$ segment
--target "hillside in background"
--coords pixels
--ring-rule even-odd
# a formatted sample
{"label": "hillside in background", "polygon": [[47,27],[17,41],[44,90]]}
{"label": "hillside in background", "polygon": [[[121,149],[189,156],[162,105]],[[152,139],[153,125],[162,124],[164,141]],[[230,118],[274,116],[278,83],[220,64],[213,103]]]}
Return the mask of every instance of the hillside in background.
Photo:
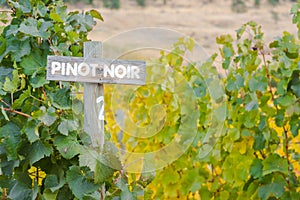
{"label": "hillside in background", "polygon": [[104,8],[101,1],[94,0],[94,5],[85,5],[81,4],[71,5],[72,9],[92,8],[100,10],[106,22],[98,24],[90,34],[91,40],[99,40],[103,41],[112,36],[131,29],[142,27],[160,27],[172,29],[194,37],[199,44],[210,54],[217,51],[218,48],[215,41],[216,37],[222,34],[235,34],[235,30],[245,23],[251,20],[255,21],[262,26],[267,42],[272,40],[276,37],[282,35],[282,31],[285,30],[296,34],[296,28],[291,22],[290,10],[292,3],[291,1],[280,1],[279,5],[273,6],[265,0],[261,0],[261,4],[258,8],[254,6],[254,1],[247,1],[247,10],[240,13],[232,11],[232,0],[226,0],[219,1],[215,0],[188,0],[184,1],[178,0],[168,0],[165,5],[162,0],[148,0],[145,7],[138,6],[136,1],[132,0],[120,0],[120,9],[117,10]]}

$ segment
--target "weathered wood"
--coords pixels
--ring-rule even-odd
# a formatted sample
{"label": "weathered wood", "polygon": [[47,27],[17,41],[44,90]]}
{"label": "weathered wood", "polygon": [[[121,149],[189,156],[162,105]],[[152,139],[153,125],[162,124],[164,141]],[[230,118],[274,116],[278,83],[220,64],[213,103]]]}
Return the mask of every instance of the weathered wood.
{"label": "weathered wood", "polygon": [[[104,92],[104,88],[102,84],[92,83],[84,83],[84,128],[85,132],[89,134],[91,138],[92,142],[92,146],[98,148],[103,149],[104,141],[104,120],[99,118],[99,113],[103,105],[104,109],[104,99],[100,102],[96,100],[100,97],[104,98]],[[101,42],[84,42],[84,59],[89,60],[92,58],[102,58],[102,46]]]}
{"label": "weathered wood", "polygon": [[90,135],[92,142],[92,146],[102,149],[104,144],[104,89],[102,84],[106,83],[115,84],[125,84],[144,85],[146,80],[146,65],[145,61],[112,60],[106,59],[102,59],[102,46],[101,42],[84,42],[84,57],[50,56],[48,56],[47,69],[47,80],[71,81],[76,82],[84,82],[84,130]]}
{"label": "weathered wood", "polygon": [[78,57],[56,56],[48,56],[47,73],[47,80],[57,80],[64,81],[85,82],[96,83],[119,84],[125,84],[144,85],[146,77],[146,63],[143,61],[113,60],[103,59],[99,59],[99,57]]}

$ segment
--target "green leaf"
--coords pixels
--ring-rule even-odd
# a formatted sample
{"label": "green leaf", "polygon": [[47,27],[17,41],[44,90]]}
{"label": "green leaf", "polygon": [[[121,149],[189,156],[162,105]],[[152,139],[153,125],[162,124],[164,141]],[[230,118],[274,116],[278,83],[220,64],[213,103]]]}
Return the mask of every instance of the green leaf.
{"label": "green leaf", "polygon": [[13,70],[12,75],[13,73],[13,77],[11,81],[7,76],[5,82],[3,86],[3,90],[9,92],[13,93],[17,91],[19,87],[21,82],[19,78],[19,75],[17,70]]}
{"label": "green leaf", "polygon": [[299,135],[300,125],[299,116],[295,115],[293,115],[290,121],[290,127],[291,127],[290,129],[294,137],[297,137],[298,133]]}
{"label": "green leaf", "polygon": [[26,13],[30,13],[32,8],[31,5],[30,0],[21,0],[23,1],[13,2],[15,1],[10,1],[14,6],[16,8],[21,10],[21,12]]}
{"label": "green leaf", "polygon": [[25,74],[27,75],[31,75],[40,73],[45,71],[46,70],[47,52],[42,52],[41,50],[35,49],[35,51],[32,51],[31,54],[23,58],[20,64],[23,69]]}
{"label": "green leaf", "polygon": [[[15,168],[19,166],[19,161],[13,161],[15,160],[7,161],[4,159],[2,159],[1,162],[1,170],[3,175],[6,176],[10,177],[13,173]],[[8,183],[7,181],[6,184],[1,184],[3,185],[7,185]],[[4,186],[7,188],[10,186]]]}
{"label": "green leaf", "polygon": [[29,142],[32,143],[38,140],[39,138],[39,127],[38,123],[34,120],[32,120],[30,121],[24,125],[23,129],[22,127],[22,131],[27,137]]}
{"label": "green leaf", "polygon": [[91,148],[82,148],[79,156],[79,160],[80,166],[85,166],[90,167],[91,171],[95,171],[97,162],[101,162],[104,165],[115,170],[120,170],[122,166],[120,161],[118,157],[118,153],[116,147],[111,143],[107,141],[104,145],[103,150],[101,153],[97,152],[97,151]]}
{"label": "green leaf", "polygon": [[[8,22],[8,17],[7,12],[1,12],[0,15],[0,21],[5,24]],[[1,2],[0,0],[0,4],[1,6]]]}
{"label": "green leaf", "polygon": [[221,35],[221,36],[216,38],[217,45],[218,44],[224,44],[225,45],[229,43],[233,42],[233,39],[231,35],[227,34],[228,35]]}
{"label": "green leaf", "polygon": [[183,186],[184,185],[186,186],[180,190],[183,195],[187,195],[189,192],[190,191],[194,193],[194,192],[198,191],[201,187],[201,185],[204,180],[204,178],[199,176],[198,173],[198,169],[193,169],[189,170],[183,174],[181,182]]}
{"label": "green leaf", "polygon": [[32,189],[32,181],[29,176],[25,173],[23,173],[17,172],[15,175],[16,180],[14,183],[14,184],[10,190],[8,197],[9,199],[16,200],[24,200],[35,199],[37,198],[38,190],[36,182],[35,185]]}
{"label": "green leaf", "polygon": [[72,120],[62,120],[62,122],[60,123],[58,127],[58,131],[64,135],[68,136],[68,133],[73,131],[77,129],[78,127],[78,123],[77,125],[76,121]]}
{"label": "green leaf", "polygon": [[17,40],[15,37],[11,37],[6,40],[6,52],[0,56],[1,59],[0,60],[7,54],[11,52],[12,59],[18,62],[22,60],[21,59],[22,57],[30,54],[31,47],[28,39],[20,41],[21,40]]}
{"label": "green leaf", "polygon": [[50,14],[50,18],[55,22],[64,22],[60,16],[59,14],[52,12]]}
{"label": "green leaf", "polygon": [[52,174],[47,174],[45,181],[45,187],[50,189],[56,187],[59,183],[58,184],[58,179],[56,175]]}
{"label": "green leaf", "polygon": [[285,190],[285,187],[286,183],[283,177],[278,176],[274,178],[273,178],[271,182],[258,187],[258,195],[262,200],[266,200],[267,199],[272,195],[273,195],[278,198],[281,197]]}
{"label": "green leaf", "polygon": [[93,26],[94,23],[93,18],[91,15],[87,15],[79,13],[72,15],[68,17],[67,22],[68,23],[72,24],[72,26],[76,26],[77,27],[77,31],[81,32],[85,32],[91,30]]}
{"label": "green leaf", "polygon": [[97,160],[96,163],[94,175],[95,177],[95,183],[102,183],[106,181],[113,176],[115,170],[108,166],[102,163],[101,161]]}
{"label": "green leaf", "polygon": [[72,192],[67,184],[65,184],[64,187],[62,187],[59,191],[58,189],[57,200],[63,200],[67,199],[69,200],[74,199],[74,194],[73,196]]}
{"label": "green leaf", "polygon": [[282,127],[284,124],[285,115],[284,117],[285,113],[285,110],[283,109],[281,109],[277,111],[277,115],[275,117],[275,123],[278,127]]}
{"label": "green leaf", "polygon": [[246,29],[246,25],[243,25],[242,27],[237,30],[236,29],[237,39],[240,39],[243,34],[244,33]]}
{"label": "green leaf", "polygon": [[224,91],[222,87],[222,85],[220,85],[220,83],[216,80],[209,80],[211,81],[207,81],[208,85],[209,95],[210,93],[211,98],[215,101],[219,100],[224,95]]}
{"label": "green leaf", "polygon": [[45,188],[49,189],[53,194],[56,190],[57,191],[64,186],[65,182],[64,178],[58,178],[57,175],[53,174],[47,174],[45,181]]}
{"label": "green leaf", "polygon": [[264,176],[268,174],[270,174],[274,172],[280,172],[284,174],[288,174],[288,164],[286,160],[287,159],[282,158],[277,154],[271,154],[271,155],[266,158],[266,159],[262,161],[263,167],[263,174]]}
{"label": "green leaf", "polygon": [[43,106],[39,108],[41,109],[37,111],[33,114],[33,118],[39,119],[41,122],[47,126],[50,126],[56,121],[57,117],[56,110],[52,107],[50,107],[47,109]]}
{"label": "green leaf", "polygon": [[261,161],[262,160],[255,158],[252,163],[250,169],[250,175],[252,175],[254,179],[261,177],[262,175],[263,170],[263,166]]}
{"label": "green leaf", "polygon": [[[46,22],[41,20],[39,21],[33,18],[28,18],[22,22],[20,26],[19,31],[26,34],[36,37],[40,37],[44,39],[50,37],[50,33],[48,32],[48,28],[54,25],[50,22]],[[39,25],[40,24],[42,25]]]}
{"label": "green leaf", "polygon": [[99,189],[99,185],[97,185],[91,182],[87,176],[86,172],[82,170],[77,166],[71,166],[67,172],[67,176],[66,176],[69,186],[72,191],[72,192],[78,199],[82,199],[84,196],[85,195],[90,194],[94,192]]}
{"label": "green leaf", "polygon": [[241,114],[240,118],[241,122],[245,122],[243,124],[248,128],[253,128],[256,124],[258,120],[258,110],[256,110],[246,111],[245,109],[244,113]]}
{"label": "green leaf", "polygon": [[82,101],[78,99],[74,99],[73,101],[72,99],[72,112],[73,110],[74,114],[79,115],[82,113],[83,113],[83,103]]}
{"label": "green leaf", "polygon": [[[45,113],[42,117],[38,118],[47,126],[50,126],[54,123],[57,118],[56,111],[54,108],[50,107],[50,109],[49,107],[46,113],[45,111]],[[41,110],[44,111],[46,110]]]}
{"label": "green leaf", "polygon": [[169,184],[173,184],[178,182],[180,179],[179,173],[176,170],[172,169],[166,169],[162,175],[161,181],[162,179],[162,183],[164,186],[168,186]]}
{"label": "green leaf", "polygon": [[98,20],[104,21],[103,17],[102,16],[99,11],[93,9],[89,11],[91,15],[95,18],[100,19]]}
{"label": "green leaf", "polygon": [[11,183],[9,182],[11,182],[10,178],[4,175],[0,175],[0,187],[3,188],[9,188]]}
{"label": "green leaf", "polygon": [[116,184],[116,185],[121,191],[120,197],[122,198],[120,199],[133,199],[133,195],[131,191],[130,191],[126,182],[123,178],[119,178]]}
{"label": "green leaf", "polygon": [[290,94],[287,94],[287,95],[279,97],[280,98],[276,99],[276,103],[277,103],[282,106],[285,107],[287,107],[293,104],[294,104],[295,100],[296,100],[294,96]]}
{"label": "green leaf", "polygon": [[223,53],[226,58],[228,57],[229,58],[233,56],[234,54],[234,49],[233,51],[232,47],[230,47],[224,46],[223,49]]}
{"label": "green leaf", "polygon": [[69,95],[70,91],[68,88],[63,88],[59,90],[54,93],[51,97],[53,100],[53,105],[59,109],[70,109],[71,107],[71,100]]}
{"label": "green leaf", "polygon": [[113,169],[120,170],[122,169],[122,165],[118,156],[118,150],[114,143],[107,141],[106,141],[104,145],[102,153],[100,158],[100,162],[101,162],[106,165],[113,168]]}
{"label": "green leaf", "polygon": [[39,74],[38,74],[35,76],[30,77],[30,83],[33,88],[37,88],[42,87],[47,84],[49,84],[49,82],[50,81],[46,80],[46,75],[42,72]]}
{"label": "green leaf", "polygon": [[53,151],[53,150],[51,145],[47,143],[43,143],[43,142],[39,140],[32,144],[30,153],[29,153],[28,157],[31,165],[45,157],[51,156],[50,155]]}
{"label": "green leaf", "polygon": [[47,8],[43,2],[38,2],[37,5],[37,11],[41,17],[44,17],[47,13],[49,9]]}
{"label": "green leaf", "polygon": [[266,139],[265,138],[262,132],[259,132],[255,134],[254,137],[255,140],[253,145],[253,149],[256,150],[261,150],[265,148]]}
{"label": "green leaf", "polygon": [[253,76],[249,81],[248,86],[249,84],[249,88],[252,92],[256,91],[260,91],[263,92],[267,90],[268,85],[268,81],[266,77],[262,76]]}
{"label": "green leaf", "polygon": [[59,191],[58,190],[54,192],[53,193],[50,189],[46,189],[45,191],[44,189],[43,195],[44,199],[47,200],[52,200],[57,199],[57,196]]}
{"label": "green leaf", "polygon": [[7,159],[8,161],[13,160],[18,160],[18,154],[17,149],[16,147],[18,146],[20,139],[20,129],[18,126],[11,122],[9,122],[9,123],[1,127],[0,128],[0,138],[3,139],[1,142],[2,145],[4,145],[5,152],[7,155]]}
{"label": "green leaf", "polygon": [[[66,20],[68,14],[67,13],[67,7],[65,6],[60,5],[62,6],[57,6],[55,9],[55,11],[52,10],[50,13],[50,18],[55,22],[64,23]],[[69,15],[71,15],[70,13]]]}
{"label": "green leaf", "polygon": [[74,136],[70,136],[66,137],[66,136],[59,135],[54,138],[54,145],[55,145],[62,156],[67,159],[70,159],[79,154],[81,150],[81,146],[77,140]]}
{"label": "green leaf", "polygon": [[29,86],[28,89],[24,91],[25,90],[21,91],[24,92],[17,98],[19,99],[15,99],[15,101],[13,103],[12,107],[13,109],[17,109],[22,108],[24,101],[30,97],[31,93],[31,89]]}
{"label": "green leaf", "polygon": [[99,157],[99,153],[96,150],[88,148],[85,148],[81,150],[79,157],[79,164],[81,167],[85,166],[89,167],[91,171],[95,171],[96,167],[96,162]]}
{"label": "green leaf", "polygon": [[11,76],[11,75],[13,71],[13,69],[12,68],[8,68],[0,66],[0,82],[4,82],[6,78],[6,77]]}

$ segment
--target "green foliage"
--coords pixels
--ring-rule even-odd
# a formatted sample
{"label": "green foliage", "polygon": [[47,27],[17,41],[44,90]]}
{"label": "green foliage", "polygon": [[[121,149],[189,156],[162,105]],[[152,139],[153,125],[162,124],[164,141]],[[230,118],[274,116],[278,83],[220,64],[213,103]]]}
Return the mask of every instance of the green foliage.
{"label": "green foliage", "polygon": [[[0,17],[3,22],[8,21],[7,25],[2,27],[0,38],[0,158],[0,192],[4,199],[98,199],[102,198],[115,199],[299,199],[300,186],[300,152],[299,143],[300,115],[299,86],[300,41],[291,34],[287,32],[268,45],[264,44],[262,28],[254,22],[249,22],[236,31],[236,38],[230,35],[224,35],[217,38],[220,52],[211,56],[207,61],[192,63],[183,58],[194,49],[193,39],[182,38],[175,44],[170,52],[161,52],[161,57],[153,61],[147,72],[147,78],[156,84],[143,86],[133,91],[129,86],[122,86],[122,92],[113,92],[116,86],[106,86],[106,99],[111,99],[105,103],[110,108],[117,106],[130,109],[129,118],[133,121],[124,121],[136,130],[136,135],[123,134],[116,124],[112,110],[106,109],[106,141],[102,152],[90,147],[91,142],[89,136],[82,130],[82,99],[77,95],[70,94],[82,86],[72,83],[59,83],[45,80],[46,58],[48,54],[71,56],[82,56],[82,46],[95,23],[94,18],[103,20],[101,15],[95,10],[84,12],[69,12],[62,1],[25,1],[10,1],[9,5],[12,11],[10,20],[4,13]],[[189,144],[180,156],[155,172],[147,171],[148,166],[131,156],[134,152],[155,152],[173,141],[180,145]],[[299,4],[292,7],[293,21],[299,28]],[[139,138],[137,134],[145,134],[144,126],[151,131],[157,131],[156,135],[146,138]],[[155,130],[151,127],[151,120],[164,123],[163,128]],[[167,151],[169,157],[179,150],[174,148]],[[116,147],[128,150],[120,155]],[[217,57],[222,58],[222,63],[215,62]],[[224,71],[218,74],[217,66]],[[136,173],[129,173],[133,169]]]}
{"label": "green foliage", "polygon": [[[170,70],[167,76],[164,72],[169,66],[173,70],[183,75],[195,92],[200,112],[199,116],[194,113],[190,113],[198,118],[197,134],[192,144],[184,154],[174,162],[156,172],[155,178],[146,184],[145,191],[154,199],[299,199],[300,183],[300,145],[299,123],[300,115],[299,86],[300,41],[291,34],[286,32],[267,46],[264,41],[264,35],[260,26],[253,22],[249,22],[236,31],[236,38],[230,35],[224,35],[217,38],[217,43],[221,46],[219,55],[222,59],[222,64],[215,63],[225,71],[219,75],[214,65],[215,55],[205,62],[193,64],[184,62],[184,55],[191,49],[187,48],[190,40],[181,40],[174,45],[173,51],[167,53],[163,51],[159,60],[160,68],[148,74],[151,80],[160,73],[167,78],[176,76]],[[165,88],[156,87],[153,91],[149,89],[146,93],[141,90],[138,95],[132,98],[129,102],[135,111],[131,118],[138,120],[138,116],[145,112],[144,106],[152,106],[151,102],[170,102],[166,105],[168,124],[154,137],[149,137],[146,141],[130,137],[116,138],[112,135],[112,140],[118,145],[123,145],[127,150],[132,148],[136,151],[154,151],[156,147],[166,146],[173,139],[176,125],[181,123],[177,117],[181,113],[172,106],[175,93],[168,94]],[[131,178],[128,184],[132,187],[139,186],[139,182],[147,173],[141,169],[140,174]],[[213,77],[219,77],[224,87],[225,96],[220,95],[222,90],[209,84],[212,79],[214,84],[219,80]],[[221,104],[226,103],[225,115],[222,115],[222,106],[216,110],[212,109],[212,102]],[[212,135],[211,130],[217,122],[224,125],[214,130]],[[110,132],[117,134],[118,130],[110,128]],[[224,117],[224,121],[216,119]],[[218,115],[212,115],[214,111]],[[108,121],[108,125],[113,122]],[[183,140],[183,136],[179,133]]]}
{"label": "green foliage", "polygon": [[93,0],[64,0],[64,2],[69,3],[76,3],[81,2],[87,4],[93,4]]}
{"label": "green foliage", "polygon": [[268,0],[268,4],[269,3],[274,6],[278,4],[279,4],[279,0]]}
{"label": "green foliage", "polygon": [[141,6],[146,6],[146,4],[145,0],[136,0],[138,5]]}
{"label": "green foliage", "polygon": [[120,1],[118,0],[103,0],[103,3],[104,7],[112,9],[119,9],[120,7]]}
{"label": "green foliage", "polygon": [[[71,56],[82,56],[82,50],[83,42],[87,41],[87,35],[96,23],[94,19],[103,20],[101,14],[95,10],[84,12],[68,12],[65,4],[61,1],[21,0],[23,1],[9,1],[8,5],[11,10],[11,16],[7,17],[7,12],[1,12],[1,21],[8,24],[1,28],[0,45],[0,105],[1,109],[0,122],[0,157],[1,161],[0,186],[3,198],[16,199],[72,199],[76,197],[80,199],[90,196],[96,197],[99,193],[99,184],[94,182],[94,172],[84,164],[80,165],[78,154],[86,148],[77,130],[79,127],[78,122],[73,119],[70,91],[74,86],[66,83],[60,84],[47,81],[45,77],[47,55],[53,54]],[[103,166],[98,166],[97,171],[107,169]],[[108,183],[111,176],[105,179]],[[97,152],[97,156],[102,155]]]}
{"label": "green foliage", "polygon": [[232,11],[239,13],[242,13],[247,11],[247,7],[244,1],[242,0],[232,0],[232,2],[231,7]]}
{"label": "green foliage", "polygon": [[299,3],[294,5],[293,4],[291,11],[292,16],[293,14],[293,21],[292,19],[293,24],[296,24],[298,29],[298,39],[300,39],[300,13],[299,9],[300,11],[300,7]]}

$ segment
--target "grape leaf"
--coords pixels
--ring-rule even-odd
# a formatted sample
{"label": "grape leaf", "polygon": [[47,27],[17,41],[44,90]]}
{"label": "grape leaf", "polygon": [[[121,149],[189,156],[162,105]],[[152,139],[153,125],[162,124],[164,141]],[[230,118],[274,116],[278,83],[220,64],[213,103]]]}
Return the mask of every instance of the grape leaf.
{"label": "grape leaf", "polygon": [[21,67],[24,69],[24,73],[27,75],[31,75],[40,73],[41,72],[45,71],[46,67],[46,61],[47,53],[45,50],[44,52],[40,50],[37,49],[37,50],[31,52],[30,55],[24,57],[20,63]]}
{"label": "grape leaf", "polygon": [[65,182],[64,178],[60,177],[61,178],[56,177],[58,176],[54,174],[47,174],[45,181],[45,188],[51,189],[50,190],[52,193],[56,191],[64,186]]}
{"label": "grape leaf", "polygon": [[28,89],[21,94],[18,99],[15,100],[12,106],[15,110],[16,109],[22,108],[23,104],[26,99],[30,97],[31,93],[31,89],[29,86]]}
{"label": "grape leaf", "polygon": [[261,186],[259,186],[258,191],[258,196],[263,200],[265,200],[269,198],[272,194],[276,197],[278,198],[281,197],[285,190],[285,181],[282,177],[278,176],[277,176],[269,183],[265,184]]}
{"label": "grape leaf", "polygon": [[282,158],[277,154],[271,154],[271,155],[266,158],[266,159],[262,161],[263,167],[263,174],[264,176],[271,173],[276,172],[282,172],[284,174],[288,174],[288,164],[286,160],[287,159]]}
{"label": "grape leaf", "polygon": [[99,11],[93,9],[89,11],[91,15],[95,18],[100,19],[98,20],[104,21],[103,17],[102,16]]}
{"label": "grape leaf", "polygon": [[34,142],[31,147],[31,150],[28,156],[29,160],[31,165],[36,162],[40,160],[45,157],[50,156],[50,155],[53,151],[52,146],[49,144],[41,142],[43,141],[37,140],[39,141]]}
{"label": "grape leaf", "polygon": [[33,188],[32,185],[32,181],[29,176],[25,173],[17,172],[15,175],[16,180],[9,193],[8,198],[12,199],[13,200],[21,200],[36,199],[38,192],[38,188],[36,182]]}
{"label": "grape leaf", "polygon": [[19,71],[15,70],[12,72],[13,76],[12,80],[9,79],[11,78],[6,77],[6,79],[3,86],[3,90],[9,92],[13,93],[17,91],[19,86],[20,86],[21,81],[20,81],[19,77],[18,72]]}
{"label": "grape leaf", "polygon": [[62,122],[60,123],[58,127],[58,131],[64,135],[67,136],[69,132],[71,132],[77,129],[78,127],[78,123],[77,125],[76,121],[72,120],[62,120]]}
{"label": "grape leaf", "polygon": [[32,143],[38,140],[39,138],[39,131],[38,129],[39,127],[37,122],[33,120],[30,121],[24,125],[23,129],[22,127],[22,132],[26,135],[30,143]]}
{"label": "grape leaf", "polygon": [[70,136],[66,137],[66,136],[59,135],[54,138],[54,144],[57,148],[58,150],[64,158],[69,159],[70,159],[79,154],[81,150],[81,147],[79,143],[75,137],[74,136]]}
{"label": "grape leaf", "polygon": [[95,183],[102,183],[104,182],[111,177],[112,177],[115,170],[99,161],[98,159],[96,162],[96,163],[94,175],[94,179]]}
{"label": "grape leaf", "polygon": [[99,189],[99,185],[97,185],[91,182],[87,177],[85,173],[77,166],[71,166],[67,172],[67,176],[66,177],[69,184],[70,189],[71,189],[73,194],[79,199],[82,199],[84,195],[92,193]]}
{"label": "grape leaf", "polygon": [[18,155],[16,146],[17,146],[20,140],[20,128],[15,124],[11,122],[9,122],[9,123],[1,127],[0,128],[0,138],[4,140],[1,141],[1,147],[3,144],[5,151],[5,152],[7,155],[7,157],[8,161],[12,160],[16,160],[18,159]]}
{"label": "grape leaf", "polygon": [[262,176],[262,174],[263,170],[262,172],[263,166],[261,160],[256,158],[257,159],[254,159],[251,165],[250,169],[250,173],[253,177],[254,178],[258,178]]}
{"label": "grape leaf", "polygon": [[10,3],[11,3],[18,9],[19,9],[24,13],[30,13],[32,8],[30,1],[31,0],[21,0],[23,1],[13,2],[15,1],[10,1]]}
{"label": "grape leaf", "polygon": [[20,59],[23,58],[25,56],[30,54],[31,48],[30,44],[29,39],[23,40],[22,41],[18,40],[13,36],[6,40],[6,44],[7,48],[6,47],[6,52],[0,56],[1,59],[0,60],[2,59],[2,56],[4,56],[9,53],[11,53],[12,58],[16,61],[18,62],[22,60]]}

